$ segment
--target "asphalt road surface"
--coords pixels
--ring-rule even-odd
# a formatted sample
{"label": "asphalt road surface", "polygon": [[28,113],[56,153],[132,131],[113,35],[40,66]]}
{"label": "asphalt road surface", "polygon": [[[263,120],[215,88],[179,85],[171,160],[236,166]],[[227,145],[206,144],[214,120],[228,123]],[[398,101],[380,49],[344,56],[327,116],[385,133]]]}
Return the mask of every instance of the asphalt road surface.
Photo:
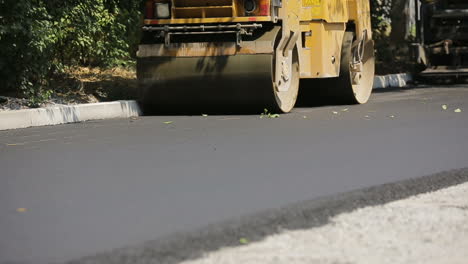
{"label": "asphalt road surface", "polygon": [[[292,218],[308,218],[308,224],[326,222],[319,215],[330,215],[347,200],[352,208],[363,202],[370,203],[380,195],[380,202],[398,198],[400,194],[427,190],[466,181],[467,170],[453,171],[402,185],[389,185],[355,194],[351,191],[389,183],[393,183],[468,166],[468,85],[449,87],[432,87],[376,92],[370,103],[362,106],[327,106],[296,109],[293,113],[272,119],[258,115],[228,116],[160,116],[123,120],[113,120],[0,132],[0,263],[22,263],[35,264],[67,262],[86,263],[149,263],[148,259],[165,259],[166,263],[176,263],[179,259],[171,256],[171,250],[178,250],[181,259],[196,258],[199,252],[184,253],[180,252],[201,242],[193,236],[183,237],[184,232],[199,230],[213,234],[220,231],[222,226],[236,230],[235,218],[294,204],[296,209],[310,206],[297,202],[310,201],[318,210],[308,215],[288,215]],[[258,239],[270,232],[261,228],[274,221],[285,222],[284,218],[273,220],[272,211],[263,215],[268,223],[258,218],[250,218]],[[223,234],[236,242],[244,233],[233,232]],[[213,248],[219,240],[214,236],[208,247]],[[320,205],[323,197],[328,197],[327,206]],[[177,241],[184,241],[184,247],[175,245]],[[288,226],[292,228],[305,224],[295,223]]]}

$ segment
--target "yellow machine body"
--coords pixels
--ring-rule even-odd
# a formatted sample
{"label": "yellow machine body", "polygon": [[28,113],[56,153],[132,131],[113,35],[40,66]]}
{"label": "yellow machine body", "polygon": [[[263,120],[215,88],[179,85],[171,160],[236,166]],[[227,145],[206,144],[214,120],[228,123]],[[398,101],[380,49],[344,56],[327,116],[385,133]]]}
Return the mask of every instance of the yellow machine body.
{"label": "yellow machine body", "polygon": [[[245,16],[242,5],[243,0],[172,0],[171,4],[172,14],[170,19],[145,19],[143,24],[161,26],[182,24],[186,25],[195,24],[244,23],[270,22],[275,23],[282,20],[283,30],[301,33],[296,41],[300,51],[299,53],[301,78],[314,78],[333,77],[339,75],[341,47],[344,33],[351,22],[354,26],[355,35],[360,37],[367,33],[367,39],[372,39],[370,20],[370,9],[368,0],[283,0],[282,6],[278,8],[277,17],[270,14],[266,16]],[[272,53],[272,50],[254,46],[250,44],[237,46],[233,42],[222,45],[197,44],[193,45],[155,46],[140,49],[140,56],[205,56]],[[265,1],[271,7],[272,1]],[[164,0],[156,0],[155,2],[164,2]]]}
{"label": "yellow machine body", "polygon": [[[159,41],[144,42],[139,46],[138,58],[146,61],[141,65],[139,77],[144,85],[150,81],[161,82],[166,85],[168,79],[175,79],[179,75],[172,75],[167,69],[174,70],[174,66],[168,65],[172,60],[186,58],[208,58],[203,61],[218,60],[212,57],[241,56],[245,58],[254,58],[246,55],[260,55],[271,54],[273,63],[271,77],[277,91],[288,91],[289,84],[284,87],[283,83],[289,80],[280,78],[291,70],[290,66],[282,66],[278,61],[285,61],[287,65],[292,65],[292,51],[297,52],[299,75],[300,79],[330,78],[340,76],[340,63],[345,32],[353,32],[355,43],[372,41],[369,0],[149,0],[147,5],[143,29]],[[232,37],[234,41],[228,41],[218,38],[200,38],[201,35],[219,35]],[[181,78],[198,74],[192,70],[180,68]],[[163,13],[170,9],[170,15],[163,18],[157,18],[157,9],[163,5]],[[149,58],[159,58],[158,62],[149,62]],[[254,35],[259,31],[263,32],[259,35]],[[261,70],[262,74],[269,70]],[[210,78],[204,71],[205,77]],[[178,60],[177,65],[182,65]]]}

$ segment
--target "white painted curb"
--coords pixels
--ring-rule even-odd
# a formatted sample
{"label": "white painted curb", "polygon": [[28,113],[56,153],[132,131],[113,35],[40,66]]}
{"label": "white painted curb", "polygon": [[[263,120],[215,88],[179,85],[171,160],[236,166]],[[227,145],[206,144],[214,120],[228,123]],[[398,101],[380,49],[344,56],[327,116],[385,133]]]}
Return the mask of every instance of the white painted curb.
{"label": "white painted curb", "polygon": [[394,74],[382,76],[376,76],[374,79],[374,89],[393,88],[399,88],[404,87],[406,86],[408,82],[413,80],[412,75],[407,73],[404,73],[400,74]]}
{"label": "white painted curb", "polygon": [[[58,106],[47,108],[32,109],[0,112],[0,130],[16,129],[21,128],[25,128],[37,126],[45,126],[80,122],[92,120],[119,118],[126,118],[140,116],[142,112],[137,102],[131,101],[121,101],[90,104],[85,104],[70,106]],[[381,76],[376,76],[374,80],[374,89],[378,89],[396,87],[402,87],[406,86],[407,82],[412,80],[412,75],[406,74],[396,74]]]}
{"label": "white painted curb", "polygon": [[37,126],[41,126],[54,125],[79,122],[92,120],[118,118],[126,118],[139,116],[141,115],[141,111],[136,101],[118,101],[114,102],[99,103],[89,104],[85,104],[69,106],[58,106],[47,108],[31,109],[0,112],[0,130],[16,129]]}

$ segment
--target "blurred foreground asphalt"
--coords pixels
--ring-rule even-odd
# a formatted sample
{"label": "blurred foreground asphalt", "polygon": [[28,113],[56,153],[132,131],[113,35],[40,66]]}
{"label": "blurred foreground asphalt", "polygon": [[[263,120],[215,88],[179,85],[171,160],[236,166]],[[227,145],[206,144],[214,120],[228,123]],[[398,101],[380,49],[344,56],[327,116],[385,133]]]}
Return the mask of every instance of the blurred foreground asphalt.
{"label": "blurred foreground asphalt", "polygon": [[[124,120],[110,120],[0,132],[0,263],[30,264],[59,263],[79,259],[115,249],[138,245],[148,241],[171,237],[177,232],[193,230],[241,216],[250,215],[269,209],[287,206],[301,201],[312,200],[360,189],[419,177],[449,170],[468,167],[468,85],[394,90],[382,90],[375,93],[370,103],[362,106],[331,106],[296,108],[294,112],[275,119],[260,119],[260,115],[226,116],[158,116]],[[99,258],[85,263],[116,263]],[[142,255],[157,258],[156,254],[145,250]],[[438,178],[450,180],[453,175],[448,173]],[[114,254],[134,254],[127,251]],[[432,188],[428,182],[427,191]]]}

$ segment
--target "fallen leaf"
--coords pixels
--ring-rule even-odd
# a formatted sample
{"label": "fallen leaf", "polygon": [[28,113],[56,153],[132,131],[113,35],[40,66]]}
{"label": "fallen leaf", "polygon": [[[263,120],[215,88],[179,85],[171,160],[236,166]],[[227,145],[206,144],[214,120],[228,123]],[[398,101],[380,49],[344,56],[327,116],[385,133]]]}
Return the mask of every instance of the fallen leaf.
{"label": "fallen leaf", "polygon": [[163,122],[163,123],[168,125],[173,123],[173,121],[165,121],[167,122]]}
{"label": "fallen leaf", "polygon": [[243,244],[244,245],[249,243],[248,239],[244,238],[240,238],[239,240],[240,244]]}
{"label": "fallen leaf", "polygon": [[339,113],[335,111],[331,112],[336,115]]}
{"label": "fallen leaf", "polygon": [[391,118],[395,118],[395,116],[393,115],[388,116]]}
{"label": "fallen leaf", "polygon": [[239,120],[242,118],[220,118],[222,119],[217,119],[221,121],[232,120]]}
{"label": "fallen leaf", "polygon": [[269,109],[264,109],[264,112],[260,115],[260,119],[261,119],[265,118],[263,117],[272,119],[276,118],[278,118],[281,116],[278,114],[272,114],[267,110]]}
{"label": "fallen leaf", "polygon": [[17,211],[19,213],[24,213],[28,210],[25,208],[18,208]]}
{"label": "fallen leaf", "polygon": [[27,143],[13,143],[9,144],[5,144],[8,146],[22,146],[26,144]]}
{"label": "fallen leaf", "polygon": [[460,113],[463,111],[459,108],[458,108],[453,111],[456,113]]}
{"label": "fallen leaf", "polygon": [[445,110],[447,110],[448,106],[447,108],[447,105],[442,105],[442,109]]}
{"label": "fallen leaf", "polygon": [[54,141],[57,139],[46,139],[37,141],[38,142],[45,142]]}
{"label": "fallen leaf", "polygon": [[346,109],[342,109],[342,112],[348,112],[349,109],[345,108]]}

